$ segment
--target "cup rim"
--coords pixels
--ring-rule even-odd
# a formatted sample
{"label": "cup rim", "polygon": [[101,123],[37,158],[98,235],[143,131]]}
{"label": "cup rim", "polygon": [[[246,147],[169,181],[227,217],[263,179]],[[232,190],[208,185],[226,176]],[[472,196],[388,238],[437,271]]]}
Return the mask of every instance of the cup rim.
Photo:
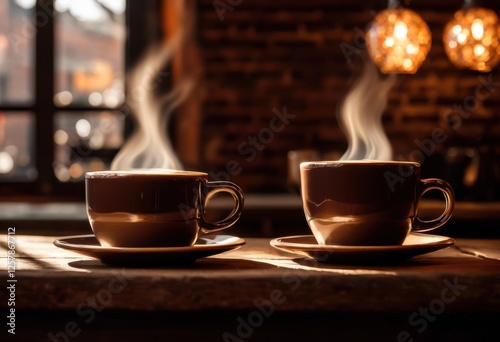
{"label": "cup rim", "polygon": [[408,161],[404,161],[390,160],[386,161],[376,160],[371,160],[365,159],[363,160],[348,160],[344,161],[340,160],[334,161],[311,161],[303,162],[299,165],[301,169],[311,168],[326,167],[339,167],[345,164],[366,165],[412,165],[416,167],[421,167],[420,163],[416,162]]}
{"label": "cup rim", "polygon": [[86,179],[92,178],[115,177],[128,177],[136,175],[146,176],[165,176],[170,177],[170,176],[190,178],[191,177],[206,177],[209,175],[207,173],[198,171],[178,170],[172,169],[154,168],[149,169],[136,169],[114,170],[110,170],[92,171],[84,173]]}

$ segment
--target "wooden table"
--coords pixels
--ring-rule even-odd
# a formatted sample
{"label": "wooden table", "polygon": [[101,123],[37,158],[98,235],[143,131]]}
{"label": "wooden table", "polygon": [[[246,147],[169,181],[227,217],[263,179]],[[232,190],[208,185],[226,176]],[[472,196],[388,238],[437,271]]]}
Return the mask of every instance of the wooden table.
{"label": "wooden table", "polygon": [[500,321],[500,240],[458,240],[455,246],[393,265],[379,266],[356,266],[321,264],[310,259],[276,250],[269,245],[269,239],[249,238],[243,248],[223,254],[202,259],[191,265],[174,267],[126,268],[104,266],[97,260],[57,248],[52,243],[54,236],[15,235],[15,272],[12,278],[7,277],[9,242],[4,234],[0,242],[1,294],[2,336],[8,335],[10,309],[15,309],[15,336],[17,341],[145,341],[149,340],[220,341],[311,341],[362,340],[401,341],[434,339],[475,341],[498,340]]}

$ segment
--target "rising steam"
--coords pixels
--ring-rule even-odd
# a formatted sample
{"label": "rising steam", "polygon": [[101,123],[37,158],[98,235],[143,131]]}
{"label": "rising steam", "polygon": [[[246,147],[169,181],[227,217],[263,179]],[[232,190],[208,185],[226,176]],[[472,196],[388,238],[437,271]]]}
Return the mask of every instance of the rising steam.
{"label": "rising steam", "polygon": [[134,67],[129,76],[128,81],[130,96],[128,103],[135,118],[136,127],[134,132],[114,159],[111,165],[111,170],[118,170],[156,168],[182,169],[182,165],[175,153],[168,135],[168,124],[175,109],[187,98],[194,86],[194,80],[190,78],[185,78],[177,83],[172,90],[158,97],[158,88],[161,82],[167,81],[168,74],[161,72],[162,68],[171,61],[174,53],[178,51],[184,37],[180,29],[170,42],[150,50],[142,60]]}
{"label": "rising steam", "polygon": [[364,69],[361,76],[350,90],[345,99],[338,114],[339,121],[342,128],[347,137],[348,145],[348,149],[339,160],[360,160],[364,159],[377,160],[392,160],[392,150],[390,142],[384,132],[382,124],[382,116],[387,104],[388,92],[396,82],[396,75],[393,74],[383,77],[373,63],[367,56],[363,56],[364,64]]}

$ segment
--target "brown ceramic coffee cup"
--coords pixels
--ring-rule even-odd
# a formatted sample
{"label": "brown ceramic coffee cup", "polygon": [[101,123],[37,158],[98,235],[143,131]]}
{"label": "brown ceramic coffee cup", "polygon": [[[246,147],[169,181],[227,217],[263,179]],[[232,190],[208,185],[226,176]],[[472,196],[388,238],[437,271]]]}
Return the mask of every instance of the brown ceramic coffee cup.
{"label": "brown ceramic coffee cup", "polygon": [[[222,181],[208,182],[208,174],[201,172],[155,169],[151,170],[109,171],[88,172],[85,177],[87,214],[93,231],[101,245],[108,247],[172,247],[193,245],[200,234],[216,232],[231,226],[239,219],[243,208],[244,198],[242,190],[234,183]],[[234,200],[234,207],[227,217],[217,222],[205,221],[205,207],[211,197],[220,192],[230,193]]]}
{"label": "brown ceramic coffee cup", "polygon": [[[321,161],[300,163],[302,191],[301,192],[304,210],[307,222],[318,243],[322,245],[340,245],[363,246],[386,245],[401,245],[411,231],[423,232],[440,227],[451,218],[454,205],[454,192],[448,183],[439,179],[420,179],[421,165],[413,162],[385,161]],[[439,190],[444,194],[446,206],[443,213],[438,218],[428,221],[423,221],[417,217],[417,209],[420,198],[426,192],[433,189]]]}

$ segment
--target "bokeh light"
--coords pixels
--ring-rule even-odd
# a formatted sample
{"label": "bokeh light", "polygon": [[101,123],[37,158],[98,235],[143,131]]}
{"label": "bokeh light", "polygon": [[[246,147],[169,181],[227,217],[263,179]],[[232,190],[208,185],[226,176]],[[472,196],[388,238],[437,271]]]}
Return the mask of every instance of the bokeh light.
{"label": "bokeh light", "polygon": [[415,73],[424,61],[430,49],[431,43],[431,36],[430,29],[422,18],[416,13],[408,9],[400,8],[392,8],[380,12],[375,18],[371,26],[366,35],[366,43],[370,57],[383,73]]}
{"label": "bokeh light", "polygon": [[499,30],[499,19],[495,12],[488,9],[477,7],[470,7],[457,11],[454,15],[453,19],[445,26],[443,37],[444,48],[449,59],[456,67],[484,72],[489,72],[498,62],[500,58]]}
{"label": "bokeh light", "polygon": [[11,172],[14,168],[14,160],[10,154],[7,152],[4,151],[0,152],[0,172],[1,174],[5,174]]}

